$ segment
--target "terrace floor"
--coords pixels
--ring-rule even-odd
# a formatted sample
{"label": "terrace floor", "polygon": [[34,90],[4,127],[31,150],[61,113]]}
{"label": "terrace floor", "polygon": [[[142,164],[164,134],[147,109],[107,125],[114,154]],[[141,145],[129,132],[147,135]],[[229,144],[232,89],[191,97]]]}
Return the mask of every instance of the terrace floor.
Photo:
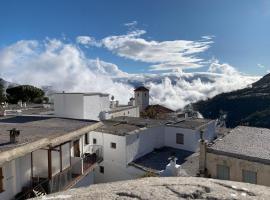
{"label": "terrace floor", "polygon": [[141,166],[142,167],[151,171],[160,171],[165,169],[167,164],[169,164],[169,162],[168,158],[172,156],[173,155],[177,157],[177,164],[182,166],[182,168],[184,172],[187,176],[196,176],[199,166],[199,153],[197,152],[192,152],[180,149],[170,148],[172,147],[164,147],[160,149],[158,149],[138,159],[131,163],[131,165]]}

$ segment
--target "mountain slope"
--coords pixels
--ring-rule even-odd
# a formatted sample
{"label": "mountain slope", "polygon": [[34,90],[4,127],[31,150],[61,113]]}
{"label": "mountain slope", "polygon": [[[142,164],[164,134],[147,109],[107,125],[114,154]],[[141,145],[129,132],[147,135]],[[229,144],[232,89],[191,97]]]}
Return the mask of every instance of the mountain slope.
{"label": "mountain slope", "polygon": [[227,114],[226,121],[226,125],[229,127],[234,127],[240,124],[246,124],[252,126],[263,127],[270,128],[270,74],[268,74],[262,78],[258,81],[254,83],[250,86],[244,89],[239,90],[227,93],[220,94],[212,98],[205,101],[200,101],[194,104],[193,103],[193,108],[201,113],[205,117],[214,119],[219,117],[223,113]]}

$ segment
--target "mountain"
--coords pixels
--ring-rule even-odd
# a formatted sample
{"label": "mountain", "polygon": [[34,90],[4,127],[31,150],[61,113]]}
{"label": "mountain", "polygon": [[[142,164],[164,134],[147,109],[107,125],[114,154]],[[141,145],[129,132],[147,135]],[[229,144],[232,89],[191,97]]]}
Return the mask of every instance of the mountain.
{"label": "mountain", "polygon": [[4,90],[5,89],[9,87],[14,87],[20,85],[15,83],[9,82],[1,78],[0,79],[0,84],[4,86]]}
{"label": "mountain", "polygon": [[222,115],[226,115],[226,123],[227,127],[234,127],[240,124],[253,126],[260,127],[270,128],[270,74],[268,74],[256,82],[250,85],[246,88],[227,93],[223,93],[216,96],[210,99],[204,101],[200,101],[193,104],[193,109],[199,111],[205,118],[209,118],[214,119],[218,118]]}

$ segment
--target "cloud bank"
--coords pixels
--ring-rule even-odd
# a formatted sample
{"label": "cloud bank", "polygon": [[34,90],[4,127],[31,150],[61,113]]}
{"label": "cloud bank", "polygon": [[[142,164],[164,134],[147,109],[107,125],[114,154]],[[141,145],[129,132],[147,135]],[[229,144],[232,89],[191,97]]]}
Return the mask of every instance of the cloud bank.
{"label": "cloud bank", "polygon": [[[221,63],[217,60],[212,60],[210,64],[207,72],[186,73],[181,70],[177,72],[154,74],[129,74],[120,70],[117,65],[98,59],[92,59],[86,56],[84,49],[78,44],[89,45],[93,45],[92,40],[77,38],[76,43],[66,42],[62,40],[54,39],[45,39],[44,41],[30,40],[22,40],[0,49],[0,77],[12,82],[23,84],[31,84],[39,87],[44,86],[52,86],[53,89],[58,91],[81,92],[106,92],[113,95],[123,103],[127,103],[128,99],[133,95],[134,86],[144,84],[150,88],[150,93],[151,97],[150,102],[156,104],[161,104],[173,109],[181,108],[187,104],[199,100],[208,98],[220,93],[242,88],[257,80],[259,77],[248,76],[239,72],[232,66],[225,63]],[[160,67],[165,68],[165,62],[171,70],[172,62],[179,63],[194,63],[189,67],[198,67],[200,59],[193,57],[186,57],[198,52],[203,51],[208,48],[209,41],[194,42],[180,41],[173,43],[169,41],[162,42],[148,41],[138,38],[144,32],[138,32],[134,31],[125,36],[111,36],[103,39],[102,44],[107,48],[120,56],[142,61],[149,63],[160,63]],[[164,53],[166,56],[162,57],[158,56]],[[152,65],[152,69],[160,68]],[[183,46],[180,52],[179,46]],[[178,58],[181,53],[182,57]]]}
{"label": "cloud bank", "polygon": [[97,42],[91,37],[84,36],[80,36],[77,38],[77,42],[84,45],[88,46],[92,44],[95,46],[103,47],[107,49],[117,55],[121,57],[131,59],[131,60],[144,62],[150,64],[150,71],[166,71],[171,70],[178,71],[184,68],[197,68],[202,67],[205,61],[197,55],[204,52],[211,47],[209,46],[213,43],[212,36],[203,36],[201,40],[196,41],[186,40],[159,41],[151,40],[149,41],[141,37],[147,32],[145,30],[135,29],[134,27],[138,23],[135,21],[130,23],[124,24],[129,27],[132,27],[128,33],[123,35],[113,36],[109,36],[104,38]]}

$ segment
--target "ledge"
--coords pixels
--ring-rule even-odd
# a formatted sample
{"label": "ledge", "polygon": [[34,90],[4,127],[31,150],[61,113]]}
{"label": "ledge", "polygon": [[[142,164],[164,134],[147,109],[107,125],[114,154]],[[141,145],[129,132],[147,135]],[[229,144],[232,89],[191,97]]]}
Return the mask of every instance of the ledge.
{"label": "ledge", "polygon": [[244,183],[212,179],[189,177],[180,177],[156,178],[152,177],[150,178],[143,178],[129,181],[125,181],[103,184],[98,184],[90,186],[90,187],[74,189],[58,193],[52,194],[48,196],[40,198],[38,199],[63,200],[63,199],[70,200],[103,199],[109,200],[116,199],[140,199],[138,200],[147,199],[199,199],[216,199],[214,200],[223,199],[270,199],[270,188],[268,187]]}

